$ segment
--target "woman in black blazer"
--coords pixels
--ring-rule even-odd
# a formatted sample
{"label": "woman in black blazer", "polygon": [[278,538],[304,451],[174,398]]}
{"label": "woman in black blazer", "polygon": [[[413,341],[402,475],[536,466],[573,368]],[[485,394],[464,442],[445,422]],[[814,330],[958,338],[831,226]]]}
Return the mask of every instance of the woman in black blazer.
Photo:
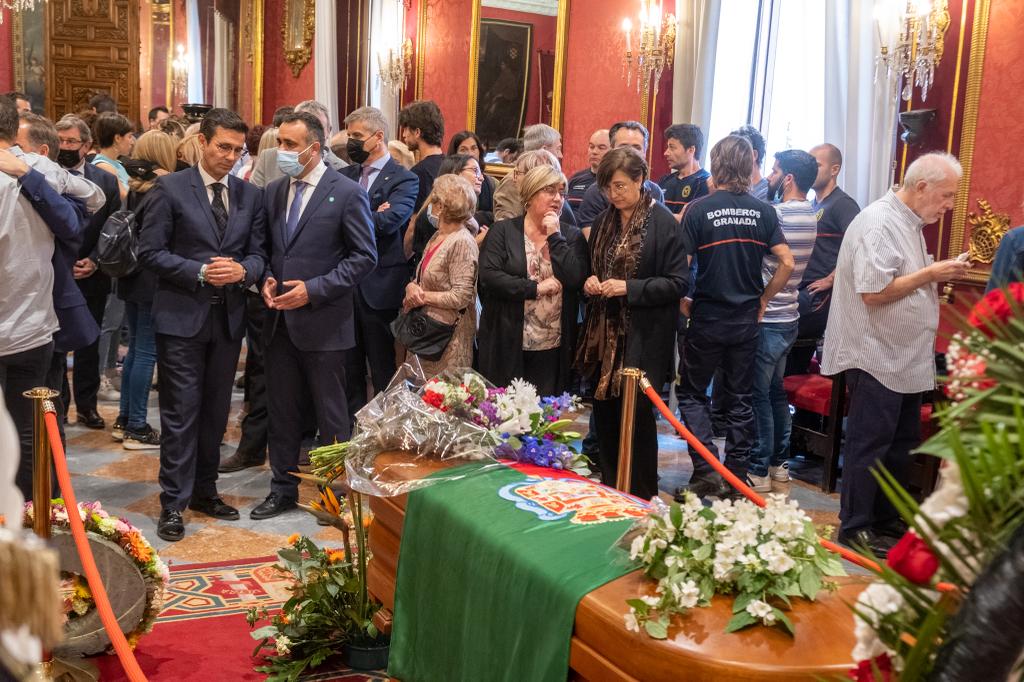
{"label": "woman in black blazer", "polygon": [[[584,325],[576,356],[576,368],[595,385],[594,415],[599,427],[599,464],[605,485],[616,485],[622,401],[619,371],[626,367],[641,368],[657,390],[670,378],[680,300],[684,294],[688,268],[679,225],[672,214],[643,188],[649,170],[642,156],[630,147],[609,151],[598,168],[597,183],[612,205],[594,221],[590,242],[591,274],[583,286],[588,297]],[[647,500],[657,494],[657,435],[653,406],[642,396],[637,403],[634,421],[632,480],[629,492]]]}
{"label": "woman in black blazer", "polygon": [[482,307],[478,338],[478,362],[481,373],[499,387],[506,385],[514,378],[523,378],[536,385],[541,396],[561,393],[568,388],[576,340],[580,290],[589,272],[586,241],[578,227],[558,222],[564,199],[566,180],[559,170],[545,165],[529,170],[519,184],[525,207],[524,215],[495,223],[484,240],[481,252],[478,290]]}

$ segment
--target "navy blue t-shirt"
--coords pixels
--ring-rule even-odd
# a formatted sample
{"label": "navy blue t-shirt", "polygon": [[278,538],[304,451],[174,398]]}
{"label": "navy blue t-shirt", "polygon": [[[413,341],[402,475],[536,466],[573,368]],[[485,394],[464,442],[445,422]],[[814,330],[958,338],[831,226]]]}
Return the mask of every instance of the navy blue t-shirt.
{"label": "navy blue t-shirt", "polygon": [[675,214],[679,213],[691,202],[709,194],[707,183],[711,173],[704,169],[699,169],[698,171],[681,179],[676,172],[672,172],[659,179],[658,184],[664,192],[666,207]]}
{"label": "navy blue t-shirt", "polygon": [[860,211],[857,202],[837,186],[821,203],[816,200],[813,205],[817,212],[818,228],[813,252],[805,270],[800,286],[802,288],[829,275],[835,270],[841,245],[846,229]]}
{"label": "navy blue t-shirt", "polygon": [[589,167],[576,173],[568,180],[568,184],[566,192],[566,200],[573,209],[577,211],[582,203],[585,192],[590,186],[596,182],[596,175]]}
{"label": "navy blue t-shirt", "polygon": [[737,194],[720,190],[692,204],[684,216],[682,222],[684,247],[688,255],[697,257],[698,267],[691,316],[693,320],[727,320],[738,323],[756,321],[760,297],[763,293],[762,260],[775,245],[786,243],[776,211],[772,206],[745,193]]}
{"label": "navy blue t-shirt", "polygon": [[[609,207],[610,203],[595,181],[586,191],[581,205],[576,214],[578,227],[584,228],[591,227],[596,219]],[[659,203],[664,204],[664,193],[658,185],[649,180],[645,180],[644,185],[645,189],[651,193],[652,198]]]}

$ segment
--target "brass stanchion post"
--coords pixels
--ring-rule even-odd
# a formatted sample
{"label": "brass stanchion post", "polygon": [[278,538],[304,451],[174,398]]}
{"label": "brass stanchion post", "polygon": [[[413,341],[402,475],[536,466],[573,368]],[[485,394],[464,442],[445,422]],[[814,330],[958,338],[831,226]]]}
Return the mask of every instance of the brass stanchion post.
{"label": "brass stanchion post", "polygon": [[52,455],[46,429],[44,416],[46,412],[56,412],[51,399],[60,394],[56,391],[45,387],[39,387],[24,392],[23,396],[34,401],[33,467],[33,530],[37,536],[46,539],[50,537],[50,504],[52,493],[51,471],[52,467]]}
{"label": "brass stanchion post", "polygon": [[634,427],[638,386],[643,374],[641,370],[636,368],[624,368],[621,372],[621,393],[622,403],[616,488],[624,492],[630,492],[631,483]]}

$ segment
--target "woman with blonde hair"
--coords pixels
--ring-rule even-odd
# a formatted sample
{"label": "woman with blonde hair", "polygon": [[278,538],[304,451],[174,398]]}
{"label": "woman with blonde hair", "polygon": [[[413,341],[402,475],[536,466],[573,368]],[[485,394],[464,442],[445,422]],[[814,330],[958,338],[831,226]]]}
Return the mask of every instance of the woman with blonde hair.
{"label": "woman with blonde hair", "polygon": [[194,133],[185,136],[177,145],[176,154],[178,160],[190,167],[194,166],[199,163],[202,156],[202,150],[200,146],[198,133]]}
{"label": "woman with blonde hair", "polygon": [[[147,423],[147,404],[156,359],[155,336],[151,314],[152,304],[158,279],[155,273],[141,268],[137,273],[118,279],[117,294],[125,303],[125,316],[129,338],[128,351],[123,364],[121,394],[119,414],[113,426],[113,438],[122,440],[125,450],[159,449],[161,435]],[[141,233],[146,227],[150,193],[160,177],[174,171],[176,163],[175,138],[159,130],[145,132],[136,142],[131,159],[124,162],[130,178],[127,208],[134,212],[137,230]]]}
{"label": "woman with blonde hair", "polygon": [[559,221],[567,181],[560,171],[548,165],[540,165],[527,172],[518,184],[524,205],[524,215],[494,223],[481,249],[479,288],[482,310],[478,339],[480,371],[497,386],[507,385],[515,378],[522,378],[536,385],[541,395],[552,395],[568,390],[576,341],[580,291],[589,273],[589,260],[586,241],[578,227]]}
{"label": "woman with blonde hair", "polygon": [[419,360],[426,377],[434,376],[449,367],[469,367],[472,363],[474,338],[476,327],[476,281],[479,253],[477,243],[465,226],[476,208],[476,192],[468,181],[457,175],[449,174],[437,177],[428,201],[438,220],[438,230],[428,242],[414,279],[407,285],[403,308],[403,314],[422,307],[425,314],[442,324],[455,325],[455,329],[440,358],[432,360],[420,356]]}

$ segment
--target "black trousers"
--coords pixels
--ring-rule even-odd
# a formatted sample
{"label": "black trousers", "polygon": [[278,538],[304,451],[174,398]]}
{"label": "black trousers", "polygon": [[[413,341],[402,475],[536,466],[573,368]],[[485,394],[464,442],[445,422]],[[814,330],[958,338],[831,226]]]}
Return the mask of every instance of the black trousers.
{"label": "black trousers", "polygon": [[[831,291],[818,298],[822,300],[814,310],[811,296],[804,290],[799,291],[800,309],[800,317],[798,331],[798,340],[805,339],[821,339],[824,335],[827,324],[831,298]],[[787,360],[786,375],[806,374],[815,350],[813,346],[805,347],[795,347],[791,350]]]}
{"label": "black trousers", "polygon": [[[706,393],[713,376],[719,391],[718,403],[725,419],[726,445],[726,466],[741,479],[745,477],[750,453],[757,437],[751,398],[755,359],[759,336],[759,328],[757,322],[728,324],[717,321],[697,321],[691,323],[686,335],[683,370],[681,374],[679,395],[680,413],[687,428],[714,454],[718,448],[713,442],[712,420]],[[711,465],[698,455],[690,454],[694,469],[693,480],[711,478],[713,473]]]}
{"label": "black trousers", "polygon": [[846,383],[849,390],[849,407],[847,420],[841,488],[840,530],[844,533],[852,533],[891,521],[898,517],[896,510],[881,491],[871,471],[879,465],[884,465],[904,487],[907,483],[911,452],[921,441],[920,410],[923,396],[919,393],[905,394],[892,391],[867,372],[857,369],[846,371]]}
{"label": "black trousers", "polygon": [[292,343],[283,315],[279,318],[273,337],[269,340],[266,351],[266,373],[270,412],[269,441],[269,456],[272,473],[271,490],[286,499],[296,500],[298,493],[298,479],[290,474],[298,471],[298,459],[306,419],[304,408],[312,399],[322,444],[347,441],[350,437],[351,427],[345,390],[345,373],[344,362],[347,351],[301,351]]}
{"label": "black trousers", "polygon": [[523,378],[536,386],[539,396],[543,397],[560,394],[567,388],[559,385],[561,348],[557,347],[553,349],[538,351],[523,351]]}
{"label": "black trousers", "polygon": [[197,335],[186,338],[157,333],[156,340],[159,375],[159,397],[161,424],[161,440],[159,481],[162,489],[161,500],[162,507],[184,510],[192,498],[206,498],[216,496],[220,446],[227,424],[235,373],[240,352],[241,339],[234,340],[229,337],[226,311],[223,305],[211,305],[209,317]]}
{"label": "black trousers", "polygon": [[263,460],[268,444],[268,409],[267,384],[265,370],[265,343],[263,337],[263,329],[267,309],[260,294],[247,291],[246,308],[246,322],[247,352],[244,378],[246,398],[249,404],[249,409],[242,423],[240,440],[237,451],[245,458]]}
{"label": "black trousers", "polygon": [[368,402],[367,387],[367,364],[369,368],[369,377],[375,394],[385,390],[396,372],[395,341],[389,325],[398,316],[398,309],[377,310],[369,306],[362,293],[357,289],[354,300],[355,346],[344,352],[344,363],[350,423],[355,421],[355,413]]}
{"label": "black trousers", "polygon": [[19,435],[20,453],[20,461],[15,483],[27,501],[32,498],[33,456],[33,400],[23,397],[23,392],[45,385],[47,375],[53,351],[53,341],[43,345],[24,351],[0,357],[0,387],[3,391],[6,407],[11,416]]}
{"label": "black trousers", "polygon": [[[97,405],[97,394],[100,384],[99,337],[95,342],[74,352],[74,364],[72,374],[72,386],[75,405],[79,414],[91,410],[95,410]],[[98,325],[102,326],[102,322],[106,304],[107,294],[97,296],[85,296],[87,307]]]}
{"label": "black trousers", "polygon": [[[634,422],[632,472],[629,492],[647,501],[657,494],[657,461],[658,453],[657,430],[653,408],[646,396],[638,394]],[[599,449],[597,458],[603,484],[615,487],[617,477],[621,426],[622,398],[603,400],[595,399],[593,403],[593,418],[601,425],[598,434]]]}
{"label": "black trousers", "polygon": [[65,352],[53,351],[45,382],[45,386],[60,393],[53,400],[54,406],[56,410],[58,427],[62,442],[66,449],[66,441],[64,423],[68,408],[67,401],[69,397],[67,390],[67,356]]}

